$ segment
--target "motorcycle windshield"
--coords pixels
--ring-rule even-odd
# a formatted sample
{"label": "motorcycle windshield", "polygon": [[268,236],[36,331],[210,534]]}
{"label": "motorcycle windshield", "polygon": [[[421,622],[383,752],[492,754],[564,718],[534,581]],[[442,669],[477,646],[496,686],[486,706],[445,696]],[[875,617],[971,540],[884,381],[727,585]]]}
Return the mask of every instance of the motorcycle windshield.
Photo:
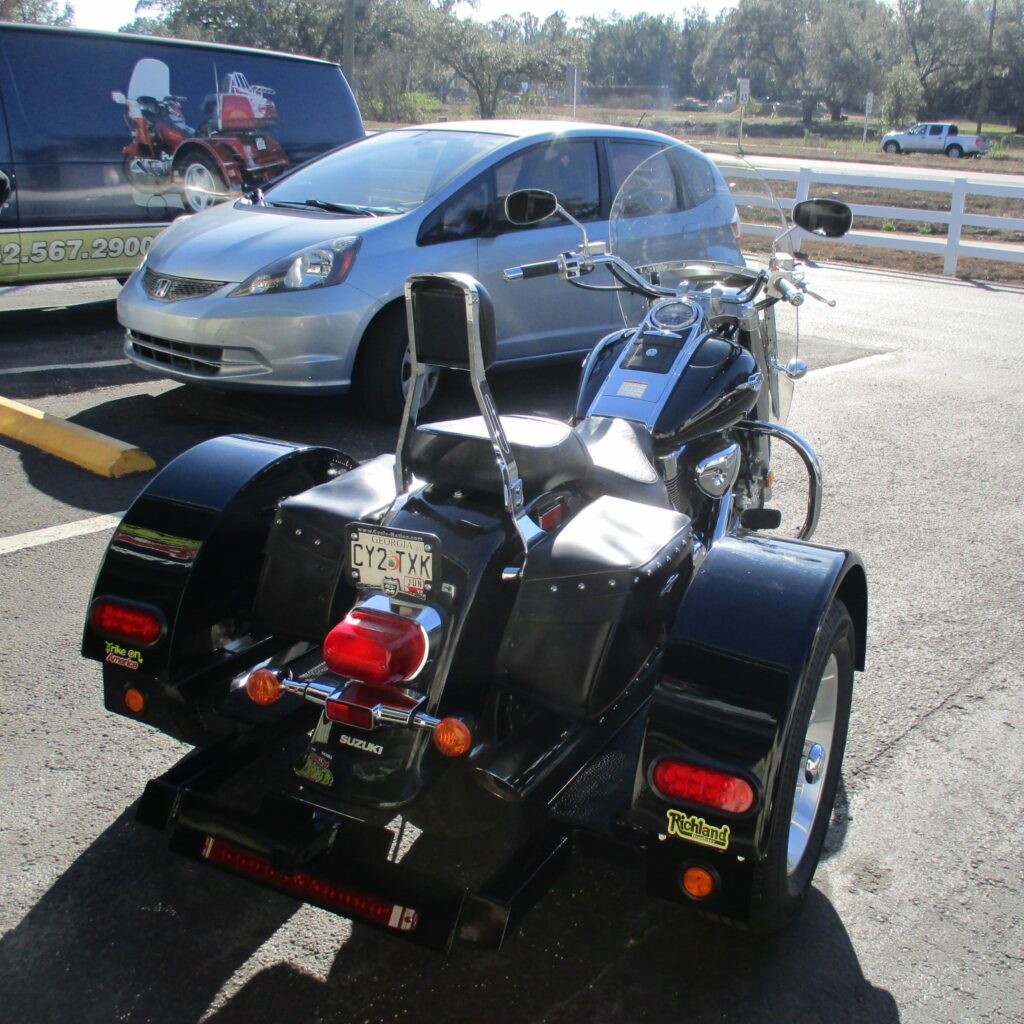
{"label": "motorcycle windshield", "polygon": [[[766,267],[773,243],[784,267],[792,252],[786,217],[764,178],[748,161],[726,154],[704,154],[680,142],[654,154],[632,168],[617,166],[613,169],[622,182],[612,204],[608,248],[654,283],[683,293],[715,287],[740,288],[750,285],[759,269]],[[774,363],[783,366],[797,355],[798,339],[796,309],[785,302],[770,309],[764,320],[768,352]],[[788,414],[793,382],[770,364],[769,373],[773,419],[784,422]],[[620,308],[627,327],[641,323],[650,302],[626,290],[619,291]]]}

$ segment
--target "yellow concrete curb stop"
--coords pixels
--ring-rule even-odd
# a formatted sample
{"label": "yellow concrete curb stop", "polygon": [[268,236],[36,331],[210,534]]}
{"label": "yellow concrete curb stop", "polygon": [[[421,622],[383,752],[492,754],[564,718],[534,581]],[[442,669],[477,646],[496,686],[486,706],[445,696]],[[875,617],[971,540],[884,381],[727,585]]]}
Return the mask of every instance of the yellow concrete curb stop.
{"label": "yellow concrete curb stop", "polygon": [[143,450],[61,418],[12,400],[0,397],[0,433],[71,462],[94,473],[109,477],[119,477],[127,474],[152,470],[156,465],[155,461]]}

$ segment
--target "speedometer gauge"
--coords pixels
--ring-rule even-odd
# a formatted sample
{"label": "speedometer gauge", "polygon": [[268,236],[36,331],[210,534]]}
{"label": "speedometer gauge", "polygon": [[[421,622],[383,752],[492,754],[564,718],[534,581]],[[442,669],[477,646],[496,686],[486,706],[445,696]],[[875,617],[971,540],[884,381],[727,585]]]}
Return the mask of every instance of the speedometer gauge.
{"label": "speedometer gauge", "polygon": [[664,331],[678,332],[690,327],[699,318],[699,312],[696,306],[687,301],[673,299],[655,306],[650,312],[650,321],[656,327]]}

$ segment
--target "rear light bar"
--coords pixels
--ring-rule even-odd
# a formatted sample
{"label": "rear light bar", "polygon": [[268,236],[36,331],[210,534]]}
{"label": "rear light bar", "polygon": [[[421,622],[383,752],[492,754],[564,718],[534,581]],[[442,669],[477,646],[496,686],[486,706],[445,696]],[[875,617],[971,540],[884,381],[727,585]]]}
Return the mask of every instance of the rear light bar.
{"label": "rear light bar", "polygon": [[426,700],[424,695],[405,692],[392,687],[375,686],[356,681],[350,681],[340,686],[331,682],[293,680],[284,671],[260,667],[238,677],[233,682],[233,688],[243,688],[255,703],[265,705],[275,702],[283,693],[291,694],[322,707],[328,720],[367,731],[386,726],[430,730],[435,747],[446,757],[458,757],[472,749],[471,729],[458,717],[439,719],[420,710]]}
{"label": "rear light bar", "polygon": [[162,612],[154,606],[115,597],[103,596],[95,600],[90,609],[89,620],[93,628],[102,636],[113,637],[144,646],[153,646],[165,633],[166,623]]}
{"label": "rear light bar", "polygon": [[419,913],[413,908],[405,907],[344,885],[340,885],[301,869],[289,873],[275,868],[265,856],[222,839],[206,837],[201,854],[202,858],[217,866],[260,882],[310,902],[399,931],[410,932],[415,930],[419,923]]}
{"label": "rear light bar", "polygon": [[753,787],[746,779],[736,775],[671,758],[663,758],[655,764],[651,774],[652,784],[661,796],[669,800],[684,802],[731,813],[745,813],[754,806],[756,799]]}

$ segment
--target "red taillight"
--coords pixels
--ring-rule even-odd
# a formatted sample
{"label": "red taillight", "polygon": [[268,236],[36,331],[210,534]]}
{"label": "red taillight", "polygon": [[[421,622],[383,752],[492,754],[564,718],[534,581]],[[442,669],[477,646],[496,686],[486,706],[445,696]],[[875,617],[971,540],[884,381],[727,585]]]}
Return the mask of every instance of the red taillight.
{"label": "red taillight", "polygon": [[661,795],[669,799],[705,806],[732,813],[744,813],[754,806],[755,796],[752,786],[743,778],[723,772],[672,759],[663,759],[655,765],[652,775],[652,782]]}
{"label": "red taillight", "polygon": [[372,709],[351,704],[335,699],[329,699],[325,705],[325,714],[327,719],[347,725],[366,730],[373,730],[374,724]]}
{"label": "red taillight", "polygon": [[323,651],[326,664],[333,672],[349,678],[380,685],[411,680],[419,673],[426,661],[428,644],[425,631],[417,622],[394,614],[357,606],[330,631],[324,643]]}
{"label": "red taillight", "polygon": [[112,636],[144,645],[151,645],[161,637],[164,629],[164,620],[158,609],[146,605],[109,598],[99,598],[93,603],[90,613],[90,620],[93,627],[103,635]]}
{"label": "red taillight", "polygon": [[279,889],[303,899],[338,911],[370,920],[385,927],[405,931],[414,931],[419,923],[418,912],[412,908],[404,907],[345,886],[341,886],[303,870],[288,873],[275,868],[265,857],[223,840],[207,837],[202,850],[202,857],[212,863]]}

